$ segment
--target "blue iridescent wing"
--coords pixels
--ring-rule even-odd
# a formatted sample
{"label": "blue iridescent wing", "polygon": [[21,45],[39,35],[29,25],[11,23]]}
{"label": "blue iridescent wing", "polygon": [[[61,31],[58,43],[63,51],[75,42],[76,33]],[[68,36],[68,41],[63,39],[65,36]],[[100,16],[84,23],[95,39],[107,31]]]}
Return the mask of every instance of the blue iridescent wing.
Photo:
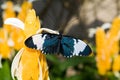
{"label": "blue iridescent wing", "polygon": [[55,34],[43,33],[45,34],[37,34],[30,37],[25,41],[25,45],[30,48],[38,50],[41,50],[42,52],[47,54],[56,53],[58,52],[60,40],[58,39],[59,37],[59,35]]}
{"label": "blue iridescent wing", "polygon": [[92,51],[90,47],[84,42],[79,39],[74,38],[70,37],[64,36],[61,41],[61,48],[60,52],[61,52],[63,56],[67,57],[78,56],[85,56],[89,55]]}

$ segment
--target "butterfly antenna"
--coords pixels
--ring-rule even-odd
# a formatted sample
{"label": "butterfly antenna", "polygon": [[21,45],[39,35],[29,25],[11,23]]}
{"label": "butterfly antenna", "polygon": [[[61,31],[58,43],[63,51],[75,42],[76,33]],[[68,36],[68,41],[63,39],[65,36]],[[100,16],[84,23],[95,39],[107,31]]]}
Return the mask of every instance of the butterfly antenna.
{"label": "butterfly antenna", "polygon": [[58,33],[60,32],[56,31],[46,28],[42,28],[38,30],[37,33],[42,33],[43,31],[54,34],[60,34]]}

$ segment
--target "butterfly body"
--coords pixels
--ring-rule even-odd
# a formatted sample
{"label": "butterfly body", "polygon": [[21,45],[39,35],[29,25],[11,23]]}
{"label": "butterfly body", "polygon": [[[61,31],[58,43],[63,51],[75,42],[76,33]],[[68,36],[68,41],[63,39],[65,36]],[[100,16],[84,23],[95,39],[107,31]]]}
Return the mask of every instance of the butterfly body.
{"label": "butterfly body", "polygon": [[38,50],[41,50],[43,53],[48,54],[52,54],[61,53],[62,55],[66,57],[79,56],[85,56],[89,55],[92,51],[90,47],[84,42],[79,39],[67,36],[64,36],[60,34],[42,33],[44,34],[37,34],[30,37],[25,41],[25,45],[30,48]]}

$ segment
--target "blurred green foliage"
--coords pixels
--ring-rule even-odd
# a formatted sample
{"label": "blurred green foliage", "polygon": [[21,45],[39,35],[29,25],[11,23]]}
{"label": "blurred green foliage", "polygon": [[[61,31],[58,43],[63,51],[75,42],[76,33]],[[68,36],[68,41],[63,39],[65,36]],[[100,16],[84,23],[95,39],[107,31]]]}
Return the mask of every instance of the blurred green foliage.
{"label": "blurred green foliage", "polygon": [[[59,57],[55,55],[46,55],[47,61],[48,61],[49,71],[50,80],[89,80],[87,79],[92,80],[119,80],[119,79],[115,77],[113,73],[109,72],[105,75],[103,76],[99,75],[98,71],[96,67],[96,63],[95,58],[94,56],[86,57],[77,57],[67,58]],[[10,71],[11,61],[9,60],[2,60],[2,68],[0,70],[0,80],[12,80]],[[72,68],[76,73],[72,75],[66,75],[69,73],[70,74],[72,74],[68,72],[68,73],[67,72],[69,68]]]}
{"label": "blurred green foliage", "polygon": [[9,61],[10,60],[3,60],[2,63],[2,68],[0,68],[0,80],[12,80],[10,73],[10,65],[11,65]]}
{"label": "blurred green foliage", "polygon": [[[94,80],[95,78],[95,77],[92,76],[96,76],[97,71],[96,70],[94,57],[77,57],[69,58],[65,59],[62,61],[58,59],[57,60],[55,56],[48,55],[50,56],[47,56],[47,58],[50,62],[51,61],[52,64],[55,64],[51,66],[49,72],[50,72],[50,76],[51,80],[87,80],[89,76],[89,80]],[[67,77],[66,76],[66,72],[69,67],[73,67],[73,68],[77,73],[77,74]],[[78,66],[80,65],[81,67]],[[97,79],[97,76],[96,78]]]}
{"label": "blurred green foliage", "polygon": [[[112,74],[114,73],[108,73],[108,74],[104,76],[100,76],[97,70],[96,65],[95,58],[94,56],[90,57],[77,57],[67,58],[63,58],[63,60],[58,59],[56,56],[52,55],[48,55],[46,56],[50,64],[49,67],[49,71],[50,79],[53,80],[89,80],[87,79],[92,80],[119,80]],[[72,67],[73,69],[77,74],[71,75],[73,76],[68,76],[68,77],[66,76],[68,68],[69,68]]]}

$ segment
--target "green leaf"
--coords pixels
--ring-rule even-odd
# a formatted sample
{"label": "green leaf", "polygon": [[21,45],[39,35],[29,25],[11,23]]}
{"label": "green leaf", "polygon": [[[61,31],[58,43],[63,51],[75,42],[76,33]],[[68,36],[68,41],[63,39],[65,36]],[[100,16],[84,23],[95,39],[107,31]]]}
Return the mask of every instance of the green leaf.
{"label": "green leaf", "polygon": [[10,65],[9,61],[5,60],[3,61],[2,62],[2,68],[0,70],[0,80],[12,80],[10,73]]}

